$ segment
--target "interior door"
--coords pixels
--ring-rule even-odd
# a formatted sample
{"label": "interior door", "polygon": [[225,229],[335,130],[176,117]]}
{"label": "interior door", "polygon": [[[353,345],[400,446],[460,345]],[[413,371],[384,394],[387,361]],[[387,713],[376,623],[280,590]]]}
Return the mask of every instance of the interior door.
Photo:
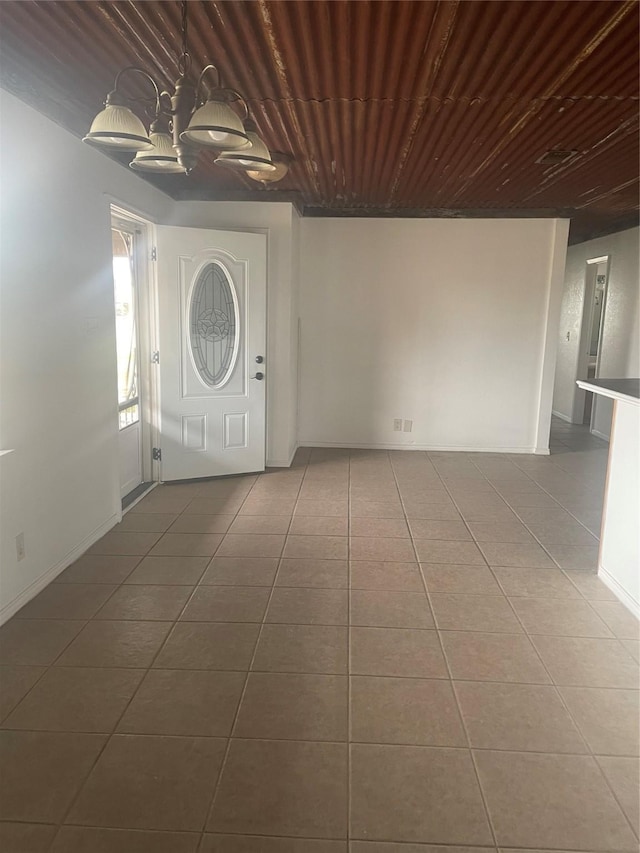
{"label": "interior door", "polygon": [[179,227],[159,226],[157,234],[157,275],[159,315],[160,425],[161,479],[167,481],[263,471],[265,464],[266,235]]}

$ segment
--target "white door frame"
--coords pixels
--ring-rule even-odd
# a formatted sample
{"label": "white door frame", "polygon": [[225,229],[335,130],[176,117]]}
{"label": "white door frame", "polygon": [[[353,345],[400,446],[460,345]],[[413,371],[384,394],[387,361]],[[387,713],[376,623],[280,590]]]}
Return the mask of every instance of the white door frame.
{"label": "white door frame", "polygon": [[156,482],[159,478],[159,466],[152,460],[152,448],[157,444],[158,426],[158,377],[152,361],[152,354],[157,348],[157,294],[154,265],[151,263],[153,247],[155,243],[155,227],[153,223],[119,204],[112,202],[110,206],[112,224],[120,222],[135,231],[136,237],[134,263],[138,301],[137,306],[139,361],[140,374],[139,381],[142,475],[142,482]]}

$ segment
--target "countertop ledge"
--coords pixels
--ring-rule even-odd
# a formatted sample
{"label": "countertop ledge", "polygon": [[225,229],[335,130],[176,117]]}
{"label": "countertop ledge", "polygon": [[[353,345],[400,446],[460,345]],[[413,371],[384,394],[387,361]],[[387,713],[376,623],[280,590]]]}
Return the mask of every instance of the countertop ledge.
{"label": "countertop ledge", "polygon": [[607,378],[603,379],[578,380],[577,385],[581,388],[588,391],[617,400],[621,400],[635,404],[640,406],[640,378]]}

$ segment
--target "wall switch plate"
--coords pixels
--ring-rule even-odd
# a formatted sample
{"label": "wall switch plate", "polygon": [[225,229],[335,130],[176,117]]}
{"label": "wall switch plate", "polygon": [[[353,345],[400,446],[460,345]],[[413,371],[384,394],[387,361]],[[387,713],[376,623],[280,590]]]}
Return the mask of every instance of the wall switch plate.
{"label": "wall switch plate", "polygon": [[403,423],[402,419],[394,419],[393,423],[393,427],[394,431],[402,431],[403,427]]}
{"label": "wall switch plate", "polygon": [[404,421],[403,428],[404,432],[411,432],[412,430],[412,424],[413,424],[412,420],[409,420],[405,419]]}
{"label": "wall switch plate", "polygon": [[24,533],[21,532],[17,535],[15,540],[16,544],[17,561],[20,561],[24,559],[26,555],[25,549],[24,538]]}

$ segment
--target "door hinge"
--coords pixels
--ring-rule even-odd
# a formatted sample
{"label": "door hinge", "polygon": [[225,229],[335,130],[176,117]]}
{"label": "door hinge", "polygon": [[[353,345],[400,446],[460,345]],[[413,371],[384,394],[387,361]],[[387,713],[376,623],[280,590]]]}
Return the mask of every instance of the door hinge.
{"label": "door hinge", "polygon": [[155,446],[152,450],[152,457],[153,461],[161,461],[162,458],[161,453],[161,449],[156,447]]}
{"label": "door hinge", "polygon": [[160,362],[160,355],[159,351],[153,351],[151,357],[151,362],[157,364],[161,363]]}
{"label": "door hinge", "polygon": [[152,261],[156,261],[157,259],[157,247],[153,246],[151,250],[151,259]]}

